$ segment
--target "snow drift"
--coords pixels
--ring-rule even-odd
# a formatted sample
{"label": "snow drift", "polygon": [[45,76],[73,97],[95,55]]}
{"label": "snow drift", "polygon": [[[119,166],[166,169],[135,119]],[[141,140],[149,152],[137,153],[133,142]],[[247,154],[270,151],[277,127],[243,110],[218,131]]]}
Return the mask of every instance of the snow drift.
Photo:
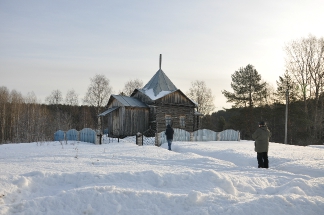
{"label": "snow drift", "polygon": [[167,151],[165,143],[162,147],[150,146],[137,146],[133,143],[113,143],[101,145],[70,141],[66,144],[58,142],[28,143],[0,145],[0,214],[137,214],[141,215],[162,214],[261,214],[265,215],[269,214],[324,214],[324,146],[304,147],[271,143],[269,155],[270,169],[258,169],[254,147],[252,141],[230,142],[174,142],[172,146],[173,151]]}

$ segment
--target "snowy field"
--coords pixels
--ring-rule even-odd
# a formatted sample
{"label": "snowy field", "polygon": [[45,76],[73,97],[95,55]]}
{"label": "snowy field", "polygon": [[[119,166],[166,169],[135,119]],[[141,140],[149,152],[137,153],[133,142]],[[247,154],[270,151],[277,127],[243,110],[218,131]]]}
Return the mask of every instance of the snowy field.
{"label": "snowy field", "polygon": [[250,140],[240,142],[174,142],[172,146],[173,151],[166,150],[166,143],[160,147],[150,146],[137,146],[133,143],[114,143],[99,145],[81,142],[69,142],[62,145],[58,142],[8,144],[0,145],[0,214],[61,214],[73,214],[77,215],[88,214],[105,214],[142,215],[174,214],[211,215],[217,214],[262,215],[284,214],[324,215],[324,146],[314,146],[302,147],[271,143],[269,155],[270,169],[258,169],[254,144]]}

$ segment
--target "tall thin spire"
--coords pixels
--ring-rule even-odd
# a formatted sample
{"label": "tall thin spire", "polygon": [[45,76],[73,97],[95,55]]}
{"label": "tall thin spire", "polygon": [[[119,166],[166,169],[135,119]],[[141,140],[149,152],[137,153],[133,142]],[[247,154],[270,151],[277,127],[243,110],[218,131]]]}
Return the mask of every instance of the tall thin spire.
{"label": "tall thin spire", "polygon": [[[177,88],[161,69],[162,59],[162,54],[160,54],[159,63],[159,69],[146,85],[140,90],[143,90],[145,94],[145,92],[151,90],[153,90],[154,94],[154,96],[156,96],[163,91],[167,92],[173,92],[177,90]],[[147,94],[145,95],[149,95],[151,94]],[[151,96],[148,97],[152,98]]]}

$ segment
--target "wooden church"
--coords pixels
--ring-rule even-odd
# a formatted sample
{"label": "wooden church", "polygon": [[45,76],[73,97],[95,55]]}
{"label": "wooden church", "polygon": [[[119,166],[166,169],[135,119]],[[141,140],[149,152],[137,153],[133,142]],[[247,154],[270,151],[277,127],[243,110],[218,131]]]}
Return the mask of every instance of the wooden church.
{"label": "wooden church", "polygon": [[187,97],[181,90],[177,88],[161,69],[161,61],[162,56],[160,54],[160,63],[159,69],[146,85],[141,89],[134,89],[133,93],[129,96],[117,95],[111,95],[107,105],[107,110],[99,115],[102,119],[103,127],[108,129],[108,135],[112,137],[120,137],[133,136],[139,132],[145,134],[145,132],[150,131],[154,133],[158,133],[165,130],[167,125],[169,124],[174,128],[179,128],[191,132],[199,129],[199,125],[200,113],[196,112],[197,104]]}

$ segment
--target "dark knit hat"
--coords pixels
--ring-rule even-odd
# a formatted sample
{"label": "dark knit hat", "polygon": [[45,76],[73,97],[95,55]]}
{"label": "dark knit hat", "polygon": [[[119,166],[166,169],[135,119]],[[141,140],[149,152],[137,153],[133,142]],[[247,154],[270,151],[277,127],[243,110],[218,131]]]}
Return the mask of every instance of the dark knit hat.
{"label": "dark knit hat", "polygon": [[261,126],[265,126],[267,124],[263,121],[260,121],[259,124]]}

